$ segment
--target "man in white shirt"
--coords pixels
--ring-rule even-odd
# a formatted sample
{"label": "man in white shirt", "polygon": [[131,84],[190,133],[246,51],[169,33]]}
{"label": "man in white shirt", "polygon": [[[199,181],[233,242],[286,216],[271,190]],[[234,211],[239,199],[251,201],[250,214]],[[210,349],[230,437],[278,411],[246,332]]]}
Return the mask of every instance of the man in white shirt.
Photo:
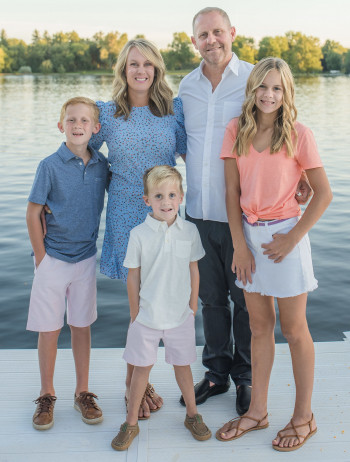
{"label": "man in white shirt", "polygon": [[[204,333],[206,342],[203,352],[203,365],[208,369],[203,380],[195,386],[196,401],[198,405],[211,396],[226,392],[230,386],[230,375],[237,388],[236,406],[237,412],[241,415],[247,411],[250,401],[251,368],[250,359],[250,336],[249,319],[242,290],[236,287],[234,274],[231,269],[233,250],[226,212],[225,197],[224,162],[219,158],[226,126],[231,119],[240,115],[245,92],[246,81],[254,65],[239,60],[232,50],[232,44],[235,38],[236,32],[225,12],[219,8],[202,9],[193,19],[193,33],[192,42],[203,58],[200,66],[184,78],[180,84],[179,93],[183,103],[187,136],[186,172],[187,180],[186,213],[188,219],[197,225],[206,254],[204,258],[199,261],[200,285],[199,295],[203,305],[202,309]],[[232,320],[229,296],[234,303],[233,322]],[[233,335],[236,345],[233,351]],[[184,403],[181,396],[180,402]]]}

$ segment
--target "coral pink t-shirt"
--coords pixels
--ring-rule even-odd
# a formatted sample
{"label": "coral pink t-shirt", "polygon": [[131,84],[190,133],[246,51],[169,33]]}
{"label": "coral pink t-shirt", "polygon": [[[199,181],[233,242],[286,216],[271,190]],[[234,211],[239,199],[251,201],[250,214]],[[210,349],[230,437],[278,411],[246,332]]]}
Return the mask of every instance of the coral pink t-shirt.
{"label": "coral pink t-shirt", "polygon": [[288,158],[285,145],[279,153],[270,154],[270,146],[259,153],[251,144],[248,155],[238,157],[236,152],[232,153],[232,148],[237,135],[238,117],[230,121],[226,129],[220,158],[236,158],[240,178],[240,184],[241,192],[240,205],[249,222],[253,223],[259,219],[266,220],[290,218],[301,214],[300,208],[295,198],[295,193],[302,171],[323,166],[312,131],[297,121],[294,126],[298,134],[297,146],[293,158]]}

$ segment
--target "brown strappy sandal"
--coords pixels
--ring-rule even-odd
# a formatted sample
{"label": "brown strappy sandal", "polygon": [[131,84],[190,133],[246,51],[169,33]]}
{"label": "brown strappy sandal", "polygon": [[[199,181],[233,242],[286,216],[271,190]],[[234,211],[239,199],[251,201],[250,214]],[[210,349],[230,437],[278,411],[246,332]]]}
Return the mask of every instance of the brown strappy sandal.
{"label": "brown strappy sandal", "polygon": [[[270,423],[266,423],[264,426],[259,424],[268,417],[267,413],[263,418],[259,420],[246,415],[232,419],[228,422],[216,432],[216,438],[221,441],[225,442],[230,441],[237,439],[241,437],[245,434],[251,431],[264,429],[268,427]],[[256,425],[248,429],[244,429],[240,427],[240,423],[242,419],[249,419],[257,422]],[[221,437],[221,433],[226,433],[235,428],[235,435],[229,438],[225,439]],[[223,430],[224,426],[228,424],[230,425],[224,432]],[[237,434],[240,430],[241,434]],[[237,422],[236,426],[233,424]]]}
{"label": "brown strappy sandal", "polygon": [[153,404],[157,405],[157,408],[153,409],[149,408],[151,413],[156,412],[160,410],[162,406],[159,406],[155,403],[153,398],[154,398],[155,391],[153,386],[149,383],[148,383],[146,387],[146,389],[144,397],[149,396]]}
{"label": "brown strappy sandal", "polygon": [[[141,402],[140,407],[141,409],[143,405],[146,400],[146,391],[143,396]],[[147,420],[151,417],[149,416],[141,416],[143,417],[138,417],[138,420]],[[124,397],[125,401],[126,410],[128,413],[128,398],[126,396]]]}
{"label": "brown strappy sandal", "polygon": [[[294,425],[293,420],[290,421],[291,426],[287,426],[282,430],[277,433],[278,438],[293,438],[297,437],[299,442],[298,444],[291,447],[281,447],[277,445],[272,445],[273,449],[282,452],[288,452],[296,450],[303,446],[307,440],[317,432],[317,427],[313,430],[311,430],[311,424],[314,418],[313,413],[310,420],[304,424]],[[297,428],[309,425],[309,432],[304,436],[298,434]],[[288,430],[293,430],[295,434],[288,434],[282,435],[281,433]]]}

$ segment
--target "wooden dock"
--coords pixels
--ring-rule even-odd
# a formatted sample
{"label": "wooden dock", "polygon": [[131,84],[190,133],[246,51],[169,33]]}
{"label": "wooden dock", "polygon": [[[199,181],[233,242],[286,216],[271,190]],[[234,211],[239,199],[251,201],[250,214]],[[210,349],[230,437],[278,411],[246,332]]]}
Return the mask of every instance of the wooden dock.
{"label": "wooden dock", "polygon": [[[140,422],[140,434],[128,451],[118,453],[111,448],[110,443],[125,419],[124,390],[125,364],[121,357],[123,349],[93,349],[91,359],[90,390],[99,395],[99,403],[104,413],[104,422],[93,426],[84,424],[73,407],[73,397],[75,381],[74,365],[71,350],[58,350],[55,380],[57,400],[55,410],[55,423],[52,429],[41,432],[33,429],[31,421],[35,406],[32,401],[37,397],[40,383],[36,350],[0,350],[0,407],[1,411],[0,428],[0,462],[105,462],[114,461],[137,462],[226,462],[233,461],[256,462],[284,461],[321,462],[350,462],[350,333],[346,333],[344,341],[316,343],[316,368],[313,407],[318,427],[318,433],[300,450],[288,454],[275,451],[271,448],[271,442],[278,430],[284,427],[290,418],[293,409],[294,389],[288,346],[284,344],[277,344],[275,362],[270,383],[269,412],[270,427],[263,431],[253,432],[236,441],[224,443],[217,441],[214,436],[206,442],[196,442],[184,426],[185,409],[178,402],[180,394],[176,384],[172,367],[164,363],[164,350],[160,348],[157,363],[152,372],[151,381],[164,399],[164,406],[148,420]],[[227,393],[212,398],[198,408],[214,434],[223,423],[236,415],[234,408],[235,394],[233,385]],[[198,360],[193,366],[194,381],[201,380],[204,371],[201,362],[202,347],[198,347]]]}

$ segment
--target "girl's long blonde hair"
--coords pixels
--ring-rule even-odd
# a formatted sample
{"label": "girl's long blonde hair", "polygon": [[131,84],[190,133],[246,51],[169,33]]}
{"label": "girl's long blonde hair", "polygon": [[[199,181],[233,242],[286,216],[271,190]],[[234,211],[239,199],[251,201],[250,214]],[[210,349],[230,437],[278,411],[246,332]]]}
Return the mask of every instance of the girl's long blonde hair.
{"label": "girl's long blonde hair", "polygon": [[127,120],[132,109],[128,99],[128,87],[125,70],[129,51],[134,47],[148,60],[152,63],[155,69],[154,76],[154,80],[149,90],[149,109],[155,116],[160,117],[171,114],[173,114],[173,93],[169,86],[165,80],[165,65],[162,57],[156,46],[151,42],[142,38],[129,40],[121,51],[114,69],[115,77],[113,83],[113,89],[112,98],[116,105],[116,111],[114,115],[116,118],[122,116]]}
{"label": "girl's long blonde hair", "polygon": [[294,80],[290,69],[287,63],[283,60],[279,58],[267,57],[258,62],[254,67],[248,79],[246,89],[246,98],[242,108],[242,113],[239,118],[237,137],[232,150],[236,151],[238,156],[247,155],[253,139],[257,132],[256,117],[256,90],[262,83],[270,70],[276,69],[280,73],[283,89],[283,95],[282,104],[278,111],[274,124],[274,128],[271,141],[270,152],[272,154],[279,152],[285,143],[288,157],[293,157],[294,151],[297,141],[297,133],[294,127],[297,115],[297,112],[294,101]]}

